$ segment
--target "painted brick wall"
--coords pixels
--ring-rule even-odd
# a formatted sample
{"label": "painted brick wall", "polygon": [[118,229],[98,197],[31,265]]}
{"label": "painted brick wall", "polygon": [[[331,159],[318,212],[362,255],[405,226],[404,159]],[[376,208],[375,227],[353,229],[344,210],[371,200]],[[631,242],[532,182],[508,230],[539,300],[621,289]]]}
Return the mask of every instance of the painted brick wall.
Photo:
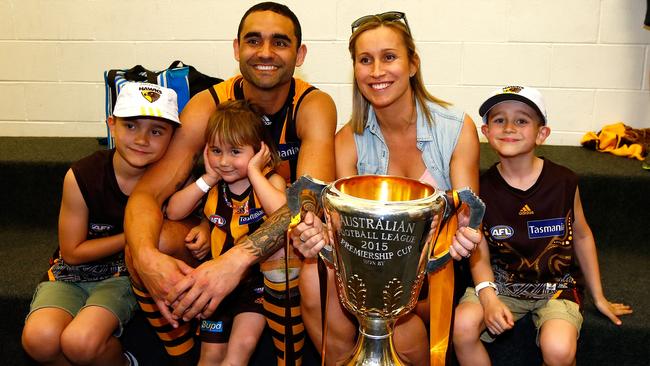
{"label": "painted brick wall", "polygon": [[[331,94],[337,104],[340,126],[346,121],[350,112],[352,68],[347,49],[350,22],[362,15],[389,10],[402,10],[406,13],[421,54],[423,73],[430,91],[469,113],[479,123],[478,106],[494,87],[505,84],[524,84],[540,88],[546,97],[552,133],[549,144],[577,145],[584,132],[598,129],[605,124],[621,121],[635,127],[650,127],[650,31],[642,27],[647,2],[643,0],[432,0],[386,1],[367,0],[337,1],[291,0],[286,2],[300,18],[308,51],[306,62],[296,73]],[[232,43],[240,17],[254,1],[210,0],[177,1],[173,0],[0,0],[0,136],[105,136],[103,73],[106,69],[142,64],[151,69],[162,69],[178,58],[206,73],[224,78],[238,72],[232,53]]]}

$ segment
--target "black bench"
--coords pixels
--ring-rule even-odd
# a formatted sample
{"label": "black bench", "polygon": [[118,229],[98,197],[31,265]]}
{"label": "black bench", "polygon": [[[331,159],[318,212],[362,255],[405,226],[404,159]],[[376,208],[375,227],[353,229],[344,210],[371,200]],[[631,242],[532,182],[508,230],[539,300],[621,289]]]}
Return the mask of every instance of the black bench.
{"label": "black bench", "polygon": [[[618,328],[598,313],[590,302],[586,305],[585,320],[579,341],[577,358],[579,365],[645,365],[649,363],[650,323],[648,314],[650,279],[650,267],[645,263],[650,257],[650,173],[642,170],[638,161],[589,151],[580,147],[542,146],[539,154],[574,170],[580,177],[580,190],[585,213],[596,238],[605,293],[610,300],[623,301],[632,305],[636,313],[623,318],[623,326]],[[0,211],[0,254],[3,269],[0,303],[4,318],[0,333],[2,363],[9,365],[27,365],[32,364],[23,353],[20,340],[23,323],[34,288],[47,266],[47,258],[56,247],[56,228],[63,176],[72,162],[102,147],[92,138],[56,138],[0,137],[0,196],[3,207]],[[495,365],[518,365],[541,364],[541,357],[534,341],[534,331],[530,320],[525,320],[489,347]],[[156,343],[154,334],[139,315],[129,326],[124,338],[125,345],[139,356],[143,365],[162,365],[164,360],[162,348]],[[251,362],[256,365],[272,365],[270,338],[266,335]],[[497,159],[488,146],[481,144],[481,171],[485,170]],[[309,346],[304,365],[319,365],[313,347]]]}

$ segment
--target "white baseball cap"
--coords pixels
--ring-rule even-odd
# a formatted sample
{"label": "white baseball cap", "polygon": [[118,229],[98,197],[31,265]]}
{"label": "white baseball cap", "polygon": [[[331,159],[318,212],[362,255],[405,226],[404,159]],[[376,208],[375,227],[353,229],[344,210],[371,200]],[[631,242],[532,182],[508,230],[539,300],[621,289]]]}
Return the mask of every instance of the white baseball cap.
{"label": "white baseball cap", "polygon": [[537,89],[523,86],[505,86],[494,90],[489,98],[483,102],[479,109],[479,115],[483,118],[483,122],[487,124],[487,118],[489,110],[499,103],[506,101],[513,100],[522,102],[528,105],[536,111],[542,119],[542,124],[547,125],[547,115],[544,100],[541,93]]}
{"label": "white baseball cap", "polygon": [[116,103],[112,114],[117,117],[138,117],[145,116],[162,118],[180,125],[178,114],[177,94],[174,90],[154,84],[137,82],[127,82],[122,87],[118,95]]}

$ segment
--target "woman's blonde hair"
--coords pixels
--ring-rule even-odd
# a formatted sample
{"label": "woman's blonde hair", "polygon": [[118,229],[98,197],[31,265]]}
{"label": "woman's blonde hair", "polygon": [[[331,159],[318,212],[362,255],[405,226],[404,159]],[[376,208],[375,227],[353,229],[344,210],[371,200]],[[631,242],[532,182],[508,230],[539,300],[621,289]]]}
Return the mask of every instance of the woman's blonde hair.
{"label": "woman's blonde hair", "polygon": [[[382,26],[387,27],[395,31],[401,36],[407,51],[408,61],[417,65],[417,69],[414,75],[410,77],[409,81],[415,97],[419,105],[427,120],[432,124],[433,116],[427,107],[426,109],[426,102],[434,102],[446,108],[452,104],[431,95],[425,88],[419,63],[419,56],[416,51],[415,43],[406,24],[402,22],[393,20],[383,20],[378,17],[374,17],[359,25],[353,32],[349,40],[349,50],[353,63],[353,68],[355,61],[356,43],[360,35],[366,31],[375,29]],[[355,77],[353,83],[353,96],[352,113],[350,121],[353,131],[358,134],[362,134],[367,121],[368,113],[369,101],[364,97],[359,88]]]}
{"label": "woman's blonde hair", "polygon": [[210,118],[205,133],[205,140],[206,144],[211,144],[217,139],[222,142],[234,146],[243,146],[248,145],[252,146],[255,153],[260,150],[262,141],[267,145],[270,151],[271,159],[270,167],[274,168],[280,163],[280,159],[275,142],[271,138],[261,121],[261,115],[256,112],[256,108],[246,101],[240,100],[224,101],[218,105],[216,110]]}

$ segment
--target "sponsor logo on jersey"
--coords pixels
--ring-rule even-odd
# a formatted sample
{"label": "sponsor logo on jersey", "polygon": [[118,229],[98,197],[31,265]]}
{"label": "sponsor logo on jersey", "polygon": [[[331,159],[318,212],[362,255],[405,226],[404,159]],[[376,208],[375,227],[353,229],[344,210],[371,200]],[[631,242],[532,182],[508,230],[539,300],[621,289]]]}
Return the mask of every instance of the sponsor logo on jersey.
{"label": "sponsor logo on jersey", "polygon": [[534,214],[534,212],[526,203],[519,211],[518,215],[522,216],[526,215],[530,215]]}
{"label": "sponsor logo on jersey", "polygon": [[267,116],[266,115],[262,115],[261,119],[264,125],[266,126],[270,126],[272,123],[271,119]]}
{"label": "sponsor logo on jersey", "polygon": [[249,213],[248,216],[241,216],[239,219],[239,224],[242,225],[246,225],[259,221],[263,218],[264,214],[264,210],[257,208],[252,208]]}
{"label": "sponsor logo on jersey", "polygon": [[214,214],[215,215],[210,215],[209,220],[211,222],[219,227],[221,227],[225,225],[226,224],[226,220],[222,216]]}
{"label": "sponsor logo on jersey", "polygon": [[222,333],[223,331],[223,322],[221,321],[217,321],[203,320],[201,323],[200,330],[205,332],[214,333]]}
{"label": "sponsor logo on jersey", "polygon": [[105,233],[111,231],[114,227],[114,225],[108,224],[95,223],[91,223],[90,225],[90,229],[92,233],[98,234]]}
{"label": "sponsor logo on jersey", "polygon": [[490,229],[490,234],[494,239],[499,240],[504,240],[509,238],[513,236],[514,235],[514,231],[512,227],[505,225],[498,225],[491,228]]}
{"label": "sponsor logo on jersey", "polygon": [[286,143],[284,144],[279,144],[278,148],[278,152],[281,159],[282,160],[290,160],[297,159],[300,150],[300,146],[296,143]]}
{"label": "sponsor logo on jersey", "polygon": [[536,220],[527,222],[528,236],[530,239],[534,239],[558,236],[564,236],[565,232],[565,222],[564,218],[552,218],[554,219]]}

